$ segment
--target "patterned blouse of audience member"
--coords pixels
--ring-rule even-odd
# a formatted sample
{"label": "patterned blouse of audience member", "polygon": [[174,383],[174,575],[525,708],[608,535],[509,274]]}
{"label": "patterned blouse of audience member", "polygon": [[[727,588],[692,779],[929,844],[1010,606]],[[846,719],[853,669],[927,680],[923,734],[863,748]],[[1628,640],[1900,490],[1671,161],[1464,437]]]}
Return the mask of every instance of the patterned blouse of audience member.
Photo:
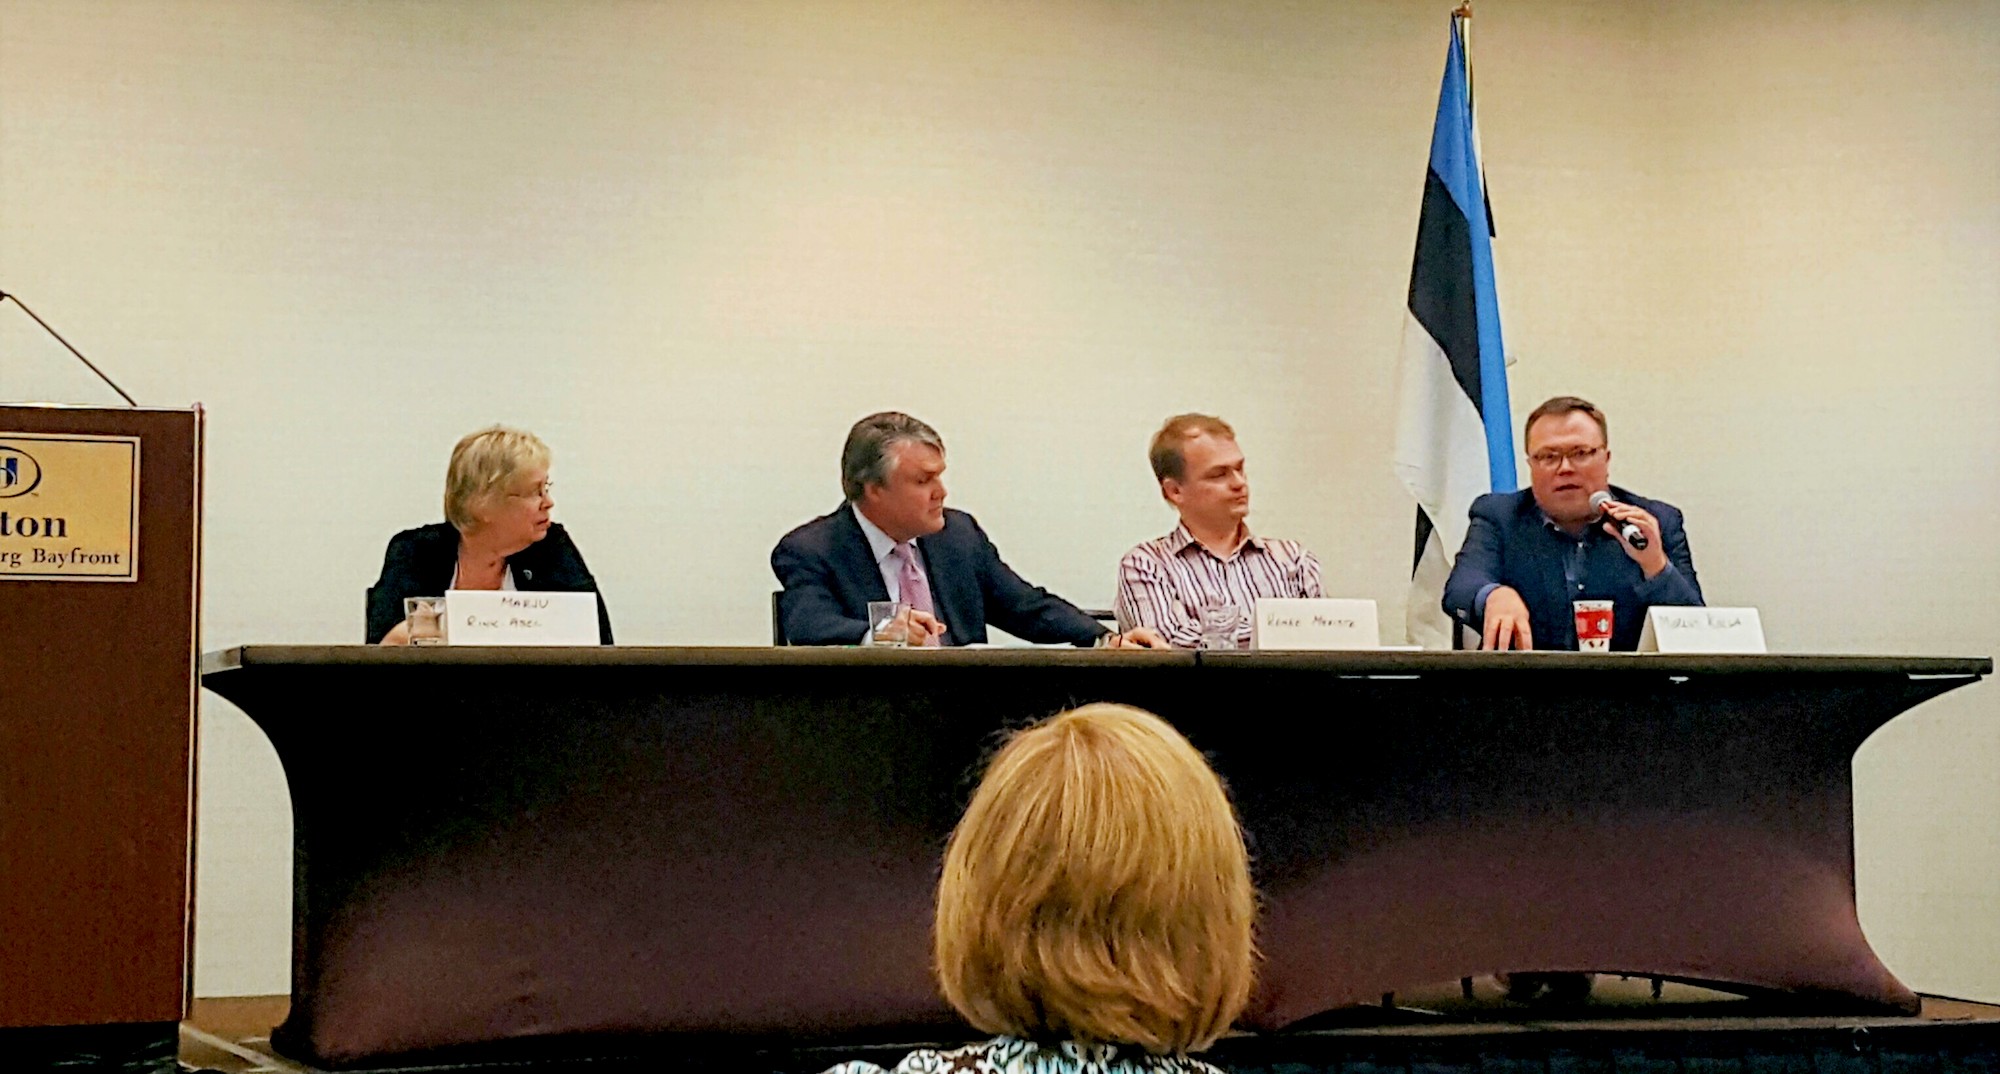
{"label": "patterned blouse of audience member", "polygon": [[[1216,1074],[1216,1068],[1192,1057],[1224,1034],[1247,1003],[1252,984],[1254,898],[1243,837],[1221,782],[1185,737],[1153,714],[1121,705],[1092,704],[1058,715],[1016,734],[996,753],[947,847],[937,898],[933,959],[943,996],[970,1024],[996,1038],[956,1049],[913,1051],[897,1065],[896,1074]],[[873,1064],[850,1061],[827,1074],[880,1074]]]}

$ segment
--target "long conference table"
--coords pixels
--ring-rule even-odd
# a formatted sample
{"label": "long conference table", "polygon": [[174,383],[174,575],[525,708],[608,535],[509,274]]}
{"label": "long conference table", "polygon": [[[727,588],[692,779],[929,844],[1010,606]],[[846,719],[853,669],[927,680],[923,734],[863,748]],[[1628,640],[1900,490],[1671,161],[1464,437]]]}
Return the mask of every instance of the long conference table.
{"label": "long conference table", "polygon": [[272,1042],[297,1059],[338,1068],[470,1045],[588,1046],[608,1038],[870,1042],[969,1038],[928,975],[931,895],[944,841],[1000,732],[1076,704],[1107,699],[1154,710],[1183,730],[1225,778],[1247,833],[1262,902],[1260,986],[1246,1026],[1267,1031],[1398,991],[1509,969],[1618,971],[1796,994],[1827,1012],[1915,1012],[1918,999],[1876,958],[1857,923],[1850,759],[1869,734],[1910,707],[1991,673],[1991,659],[1434,652],[1259,653],[719,648],[430,648],[247,646],[208,655],[202,683],[244,710],[269,736],[288,778],[296,831],[292,1005]]}

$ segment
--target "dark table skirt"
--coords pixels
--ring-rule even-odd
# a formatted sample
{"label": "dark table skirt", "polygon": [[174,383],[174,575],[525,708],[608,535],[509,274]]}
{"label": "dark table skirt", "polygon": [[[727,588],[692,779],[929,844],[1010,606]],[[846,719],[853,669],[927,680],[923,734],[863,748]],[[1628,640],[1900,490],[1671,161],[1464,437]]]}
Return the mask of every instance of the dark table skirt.
{"label": "dark table skirt", "polygon": [[944,841],[998,733],[1078,703],[1110,699],[1154,710],[1181,728],[1224,776],[1246,827],[1263,904],[1261,986],[1248,1022],[1266,1030],[1404,989],[1502,970],[1593,970],[1662,975],[1820,996],[1828,1010],[1914,1011],[1916,998],[1880,964],[1860,932],[1854,902],[1850,758],[1869,733],[1910,706],[1990,671],[1990,661],[1839,657],[1696,657],[1417,653],[1205,655],[999,650],[944,652],[724,649],[439,650],[253,647],[212,655],[203,682],[247,712],[271,738],[287,774],[295,812],[296,910],[292,1014],[273,1039],[295,1057],[335,1066],[460,1045],[599,1034],[783,1035],[795,1041],[936,1038],[964,1034],[928,976],[930,897]]}

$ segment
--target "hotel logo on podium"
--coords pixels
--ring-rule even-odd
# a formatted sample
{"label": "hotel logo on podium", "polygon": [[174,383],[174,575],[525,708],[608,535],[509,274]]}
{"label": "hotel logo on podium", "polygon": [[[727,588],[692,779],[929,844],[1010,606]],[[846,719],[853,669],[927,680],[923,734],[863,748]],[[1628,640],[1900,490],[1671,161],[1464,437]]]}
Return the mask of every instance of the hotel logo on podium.
{"label": "hotel logo on podium", "polygon": [[0,432],[0,580],[77,581],[137,581],[139,437]]}

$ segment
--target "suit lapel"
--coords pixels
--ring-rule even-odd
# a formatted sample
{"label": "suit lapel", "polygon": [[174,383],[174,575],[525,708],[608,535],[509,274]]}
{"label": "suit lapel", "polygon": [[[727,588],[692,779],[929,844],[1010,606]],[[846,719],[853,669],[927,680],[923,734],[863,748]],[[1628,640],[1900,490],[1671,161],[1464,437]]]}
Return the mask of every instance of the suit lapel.
{"label": "suit lapel", "polygon": [[963,599],[954,582],[969,576],[955,561],[947,542],[941,540],[941,533],[917,538],[914,542],[922,559],[932,599],[934,613],[947,628],[941,642],[947,645],[963,645],[966,634],[959,627],[967,621],[963,616]]}
{"label": "suit lapel", "polygon": [[425,593],[434,592],[441,595],[446,592],[455,578],[460,537],[456,529],[446,522],[426,535],[423,550],[423,562],[420,569],[424,577],[419,581]]}
{"label": "suit lapel", "polygon": [[866,618],[868,601],[887,601],[889,595],[869,543],[856,518],[852,506],[844,503],[834,514],[834,524],[837,537],[834,548],[836,577],[846,578],[859,595],[858,607],[852,610],[856,618]]}

